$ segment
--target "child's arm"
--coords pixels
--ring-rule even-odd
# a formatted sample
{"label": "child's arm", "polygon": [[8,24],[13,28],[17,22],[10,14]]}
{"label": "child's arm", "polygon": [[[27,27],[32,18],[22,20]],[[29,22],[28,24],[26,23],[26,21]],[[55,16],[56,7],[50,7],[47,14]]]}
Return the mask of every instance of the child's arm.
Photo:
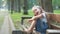
{"label": "child's arm", "polygon": [[41,14],[33,17],[32,16],[32,20],[35,20],[39,18],[42,18],[44,16]]}
{"label": "child's arm", "polygon": [[36,22],[37,21],[33,20],[30,26],[27,30],[27,32],[30,32],[30,34],[33,30],[35,26]]}
{"label": "child's arm", "polygon": [[41,13],[40,15],[34,16],[30,19],[28,21],[32,23],[33,20],[37,20],[38,18],[42,18],[43,16]]}
{"label": "child's arm", "polygon": [[32,31],[35,26],[36,22],[35,19],[34,22],[33,20],[29,29],[30,30]]}

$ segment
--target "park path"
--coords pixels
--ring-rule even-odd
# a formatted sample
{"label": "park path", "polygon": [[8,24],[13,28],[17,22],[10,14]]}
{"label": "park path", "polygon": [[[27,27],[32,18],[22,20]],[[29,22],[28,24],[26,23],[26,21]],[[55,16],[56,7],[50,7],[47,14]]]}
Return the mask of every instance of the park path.
{"label": "park path", "polygon": [[4,22],[1,28],[1,30],[0,34],[9,34],[9,27],[8,20],[8,16],[5,16]]}
{"label": "park path", "polygon": [[0,30],[0,34],[12,34],[12,30],[15,30],[15,28],[10,16],[7,11],[4,16],[4,20],[3,25],[2,25]]}

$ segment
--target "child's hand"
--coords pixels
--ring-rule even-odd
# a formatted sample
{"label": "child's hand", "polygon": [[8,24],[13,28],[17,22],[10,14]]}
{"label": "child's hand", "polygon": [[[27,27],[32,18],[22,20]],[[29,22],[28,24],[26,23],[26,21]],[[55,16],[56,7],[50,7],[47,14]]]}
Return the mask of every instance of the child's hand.
{"label": "child's hand", "polygon": [[28,19],[28,22],[32,22],[33,20],[32,19]]}
{"label": "child's hand", "polygon": [[25,32],[30,33],[31,33],[31,31],[27,29],[25,29]]}

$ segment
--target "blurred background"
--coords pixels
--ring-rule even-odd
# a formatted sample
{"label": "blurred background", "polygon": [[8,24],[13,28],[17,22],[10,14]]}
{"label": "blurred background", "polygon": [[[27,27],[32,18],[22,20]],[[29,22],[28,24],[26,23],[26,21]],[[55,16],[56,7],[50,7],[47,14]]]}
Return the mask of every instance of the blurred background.
{"label": "blurred background", "polygon": [[[60,0],[0,0],[0,28],[1,28],[4,21],[4,17],[8,14],[9,14],[11,18],[16,29],[19,29],[20,28],[21,18],[23,16],[33,16],[33,14],[32,10],[31,10],[34,5],[38,5],[42,7],[46,12],[52,12],[50,13],[60,14]],[[26,21],[27,21],[27,20],[26,19]]]}

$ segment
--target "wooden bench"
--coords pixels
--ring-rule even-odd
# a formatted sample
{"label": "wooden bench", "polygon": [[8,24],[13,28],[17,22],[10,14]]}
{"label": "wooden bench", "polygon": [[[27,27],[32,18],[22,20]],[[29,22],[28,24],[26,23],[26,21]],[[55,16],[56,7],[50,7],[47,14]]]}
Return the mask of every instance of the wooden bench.
{"label": "wooden bench", "polygon": [[[48,22],[50,28],[48,29],[57,29],[55,30],[60,29],[60,26],[56,25],[57,24],[60,23],[60,15],[58,14],[47,14],[47,18]],[[21,25],[22,24],[24,19],[30,19],[32,17],[22,17],[23,21],[22,19]],[[54,24],[55,22],[56,24]],[[53,24],[53,22],[54,22],[54,23]]]}
{"label": "wooden bench", "polygon": [[33,17],[22,16],[21,18],[21,22],[22,26],[23,24],[24,19],[29,19]]}
{"label": "wooden bench", "polygon": [[[56,29],[57,30],[57,29],[60,29],[60,26],[58,26],[56,25],[57,23],[60,23],[60,15],[59,14],[47,14],[47,20],[48,20],[49,27],[50,29],[47,30],[47,34],[51,34],[57,31],[54,31],[53,29]],[[29,34],[27,32],[24,31],[24,29],[27,29],[29,26],[26,26],[24,25],[24,21],[25,19],[30,19],[31,17],[23,16],[21,17],[21,24],[23,31],[20,31],[18,29],[19,33],[24,34],[26,33],[26,34]],[[37,34],[36,32],[35,33],[31,33],[31,34]],[[14,31],[13,32],[18,33]],[[57,32],[58,33],[58,31]],[[54,23],[53,22],[54,22]],[[56,23],[56,24],[55,23]],[[52,30],[51,29],[52,29]],[[51,31],[51,32],[50,32]],[[39,33],[39,32],[38,32]]]}
{"label": "wooden bench", "polygon": [[48,29],[46,30],[46,34],[60,34],[60,14],[47,14],[47,18],[50,29]]}
{"label": "wooden bench", "polygon": [[60,30],[52,29],[47,29],[46,32],[46,34],[60,34]]}
{"label": "wooden bench", "polygon": [[[25,19],[29,19],[33,17],[22,16],[21,19],[21,24],[23,29],[25,29],[29,28],[28,24],[27,26],[24,25],[24,21]],[[40,33],[35,31],[34,29],[33,32],[30,34],[40,34]]]}
{"label": "wooden bench", "polygon": [[60,14],[47,14],[47,17],[48,23],[50,27],[50,28],[55,29],[60,29]]}
{"label": "wooden bench", "polygon": [[22,30],[15,30],[11,33],[14,34],[41,34],[38,32],[34,31],[31,33],[25,32],[24,30],[30,27],[28,26],[29,25],[25,26],[24,21],[25,19],[29,19],[33,17],[22,16],[21,18],[21,22],[20,26],[22,26]]}

